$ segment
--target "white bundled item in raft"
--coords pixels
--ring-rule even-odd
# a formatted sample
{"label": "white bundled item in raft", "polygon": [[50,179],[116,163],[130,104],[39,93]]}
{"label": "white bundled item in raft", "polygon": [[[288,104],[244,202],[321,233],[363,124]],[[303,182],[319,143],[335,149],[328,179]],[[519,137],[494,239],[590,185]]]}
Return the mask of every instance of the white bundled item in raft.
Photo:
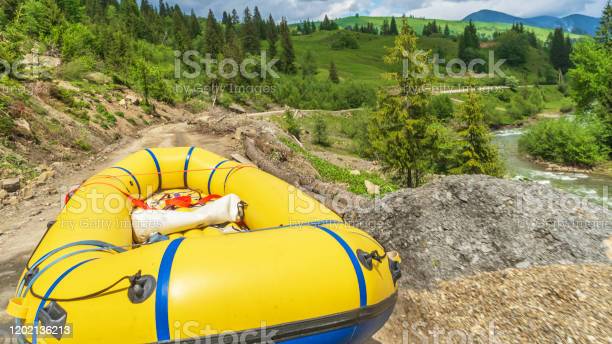
{"label": "white bundled item in raft", "polygon": [[229,194],[225,196],[209,203],[192,211],[186,212],[182,212],[167,210],[155,210],[137,209],[133,211],[131,220],[137,242],[141,243],[146,241],[152,234],[157,233],[165,235],[180,232],[191,229],[230,222],[237,222],[241,220],[240,204],[241,200],[236,194]]}

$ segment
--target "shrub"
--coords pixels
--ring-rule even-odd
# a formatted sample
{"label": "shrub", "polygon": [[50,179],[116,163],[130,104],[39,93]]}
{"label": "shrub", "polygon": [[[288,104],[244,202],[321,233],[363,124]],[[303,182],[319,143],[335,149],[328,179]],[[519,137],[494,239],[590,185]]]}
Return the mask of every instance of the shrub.
{"label": "shrub", "polygon": [[375,105],[375,91],[373,87],[362,83],[346,82],[339,84],[335,84],[328,80],[323,81],[314,79],[306,80],[296,77],[284,77],[275,81],[275,85],[272,97],[279,103],[285,104],[295,108],[308,109],[338,110],[352,108]]}
{"label": "shrub", "polygon": [[331,39],[331,48],[335,50],[352,49],[359,49],[359,44],[355,33],[348,31],[340,30],[333,35]]}
{"label": "shrub", "polygon": [[328,146],[330,145],[328,137],[327,128],[327,124],[321,115],[315,118],[313,137],[313,143],[323,146]]}
{"label": "shrub", "polygon": [[74,144],[76,147],[77,148],[84,151],[91,151],[92,149],[92,145],[85,140],[86,139],[80,138],[76,140],[75,140]]}
{"label": "shrub", "polygon": [[88,27],[80,23],[76,23],[74,24],[69,24],[68,28],[62,33],[62,54],[67,59],[71,59],[74,57],[94,52],[94,47],[95,37]]}
{"label": "shrub", "polygon": [[292,135],[298,139],[300,139],[301,129],[299,124],[296,120],[292,112],[288,111],[286,111],[283,118],[287,131]]}
{"label": "shrub", "polygon": [[560,107],[560,112],[563,113],[569,113],[573,111],[574,110],[574,106],[571,104],[565,104]]}
{"label": "shrub", "polygon": [[93,58],[89,56],[85,56],[76,58],[69,62],[63,65],[60,70],[60,76],[67,80],[82,80],[85,74],[93,70],[94,70],[95,62]]}
{"label": "shrub", "polygon": [[434,96],[431,101],[430,107],[432,112],[434,116],[438,117],[439,119],[446,120],[452,117],[454,110],[452,101],[448,95],[440,95],[438,96]]}
{"label": "shrub", "polygon": [[13,119],[11,117],[4,115],[1,111],[0,114],[0,132],[1,136],[6,137],[10,136],[12,132],[14,125]]}
{"label": "shrub", "polygon": [[520,149],[537,158],[561,164],[591,167],[607,159],[608,153],[608,149],[603,143],[601,139],[606,133],[602,125],[594,119],[588,119],[580,121],[575,120],[564,119],[542,121],[529,128],[519,141],[519,145]]}
{"label": "shrub", "polygon": [[97,118],[99,119],[99,123],[104,129],[108,129],[115,126],[117,121],[115,116],[106,110],[106,109],[103,105],[99,104],[96,106],[97,114]]}

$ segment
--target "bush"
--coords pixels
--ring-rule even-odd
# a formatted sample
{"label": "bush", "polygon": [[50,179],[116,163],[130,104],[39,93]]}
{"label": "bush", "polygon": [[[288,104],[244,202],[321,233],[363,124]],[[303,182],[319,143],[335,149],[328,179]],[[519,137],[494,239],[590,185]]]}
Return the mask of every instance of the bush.
{"label": "bush", "polygon": [[561,164],[578,166],[591,167],[607,159],[608,153],[608,149],[603,143],[601,139],[605,134],[605,130],[601,124],[594,119],[589,119],[581,121],[564,119],[542,121],[529,128],[519,141],[519,148],[534,157]]}
{"label": "bush", "polygon": [[77,56],[87,55],[88,53],[93,55],[95,48],[94,46],[95,38],[93,34],[88,27],[80,23],[73,24],[69,24],[68,28],[62,33],[62,55],[69,60]]}
{"label": "bush", "polygon": [[509,87],[511,90],[516,91],[519,85],[519,81],[516,77],[512,76],[508,76],[504,78],[504,85]]}
{"label": "bush", "polygon": [[433,97],[430,104],[432,114],[442,120],[446,120],[452,117],[454,110],[452,101],[448,95],[439,95]]}
{"label": "bush", "polygon": [[573,111],[574,110],[574,106],[571,104],[565,104],[560,107],[560,112],[563,113],[569,113]]}
{"label": "bush", "polygon": [[362,83],[348,82],[339,84],[335,84],[328,80],[323,81],[314,79],[306,80],[296,77],[284,77],[275,81],[274,92],[272,96],[276,102],[288,105],[295,108],[307,109],[339,110],[374,105],[375,101],[375,91],[373,87]]}
{"label": "bush", "polygon": [[286,111],[283,118],[285,123],[286,128],[289,133],[298,139],[300,139],[301,129],[299,124],[296,120],[292,112],[288,111]]}
{"label": "bush", "polygon": [[313,143],[318,145],[325,146],[329,146],[330,144],[328,137],[327,128],[327,124],[321,115],[315,118],[313,137]]}
{"label": "bush", "polygon": [[84,75],[94,70],[95,62],[93,58],[89,56],[82,56],[71,61],[63,65],[60,70],[60,76],[67,80],[83,80]]}
{"label": "bush", "polygon": [[98,104],[96,108],[97,112],[97,116],[95,116],[99,119],[99,123],[104,129],[108,129],[115,126],[117,121],[115,116],[106,110],[106,109],[103,105],[99,104]]}
{"label": "bush", "polygon": [[359,44],[355,33],[348,31],[340,30],[333,35],[331,39],[331,48],[335,50],[352,49],[359,49]]}
{"label": "bush", "polygon": [[6,137],[10,136],[14,127],[14,123],[12,118],[1,113],[0,111],[0,135],[4,137]]}

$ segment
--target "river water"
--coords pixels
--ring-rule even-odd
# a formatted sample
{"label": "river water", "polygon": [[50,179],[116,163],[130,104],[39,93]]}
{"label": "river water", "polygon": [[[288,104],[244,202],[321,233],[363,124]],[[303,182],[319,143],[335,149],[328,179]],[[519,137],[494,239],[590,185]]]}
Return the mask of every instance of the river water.
{"label": "river water", "polygon": [[607,205],[609,209],[612,209],[612,178],[604,176],[579,173],[555,172],[547,171],[541,166],[532,162],[525,158],[519,153],[518,146],[518,141],[523,132],[523,129],[507,129],[493,132],[494,137],[493,140],[499,148],[501,155],[505,161],[507,173],[514,179],[522,180],[525,179],[544,184],[549,184],[557,188],[562,189],[588,199],[600,205]]}

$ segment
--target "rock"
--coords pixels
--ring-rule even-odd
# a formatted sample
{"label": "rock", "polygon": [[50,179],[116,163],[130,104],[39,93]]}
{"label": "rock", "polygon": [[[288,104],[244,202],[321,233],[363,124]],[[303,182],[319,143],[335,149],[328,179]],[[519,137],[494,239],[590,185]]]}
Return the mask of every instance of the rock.
{"label": "rock", "polygon": [[236,113],[243,114],[247,112],[243,107],[238,104],[234,103],[233,103],[227,108],[230,110]]}
{"label": "rock", "polygon": [[352,175],[356,175],[354,176],[359,175],[362,173],[358,170],[351,170],[350,173]]}
{"label": "rock", "polygon": [[109,76],[99,72],[90,72],[85,75],[84,78],[89,81],[98,84],[107,84],[113,81],[112,80]]}
{"label": "rock", "polygon": [[127,109],[127,101],[124,99],[122,99],[119,101],[119,105]]}
{"label": "rock", "polygon": [[132,95],[128,95],[125,97],[125,101],[129,104],[135,105],[139,105],[141,101],[140,100],[138,97]]}
{"label": "rock", "polygon": [[58,172],[62,169],[63,165],[63,163],[58,161],[59,162],[53,162],[50,166],[51,169],[57,172]]}
{"label": "rock", "polygon": [[24,200],[28,200],[34,198],[35,195],[33,187],[31,185],[23,189],[22,194],[23,195],[21,195]]}
{"label": "rock", "polygon": [[2,189],[5,190],[10,193],[18,191],[20,188],[20,181],[21,181],[20,177],[14,177],[16,178],[12,178],[4,179],[2,182]]}
{"label": "rock", "polygon": [[577,196],[537,183],[514,181],[476,175],[468,175],[443,177],[419,188],[399,190],[371,203],[369,207],[355,207],[346,211],[343,216],[346,222],[358,228],[366,229],[389,250],[397,250],[404,261],[402,282],[405,286],[417,288],[428,288],[434,285],[436,280],[448,280],[485,271],[493,271],[517,267],[534,267],[565,262],[574,264],[593,263],[609,264],[604,241],[610,238],[612,211],[583,200]]}
{"label": "rock", "polygon": [[32,133],[30,125],[25,119],[21,118],[14,120],[14,127],[13,131],[20,136],[28,138],[32,136]]}
{"label": "rock", "polygon": [[380,186],[377,185],[368,180],[365,180],[364,183],[368,194],[373,195],[379,195],[380,193]]}
{"label": "rock", "polygon": [[47,182],[54,177],[55,173],[53,170],[48,170],[50,171],[45,171],[43,172],[35,179],[34,184],[40,186],[38,185],[42,185]]}
{"label": "rock", "polygon": [[11,196],[10,198],[6,199],[5,199],[3,203],[6,205],[14,205],[18,204],[18,198],[15,196]]}
{"label": "rock", "polygon": [[1,204],[3,200],[8,197],[8,192],[6,190],[2,189],[0,189],[0,202]]}

